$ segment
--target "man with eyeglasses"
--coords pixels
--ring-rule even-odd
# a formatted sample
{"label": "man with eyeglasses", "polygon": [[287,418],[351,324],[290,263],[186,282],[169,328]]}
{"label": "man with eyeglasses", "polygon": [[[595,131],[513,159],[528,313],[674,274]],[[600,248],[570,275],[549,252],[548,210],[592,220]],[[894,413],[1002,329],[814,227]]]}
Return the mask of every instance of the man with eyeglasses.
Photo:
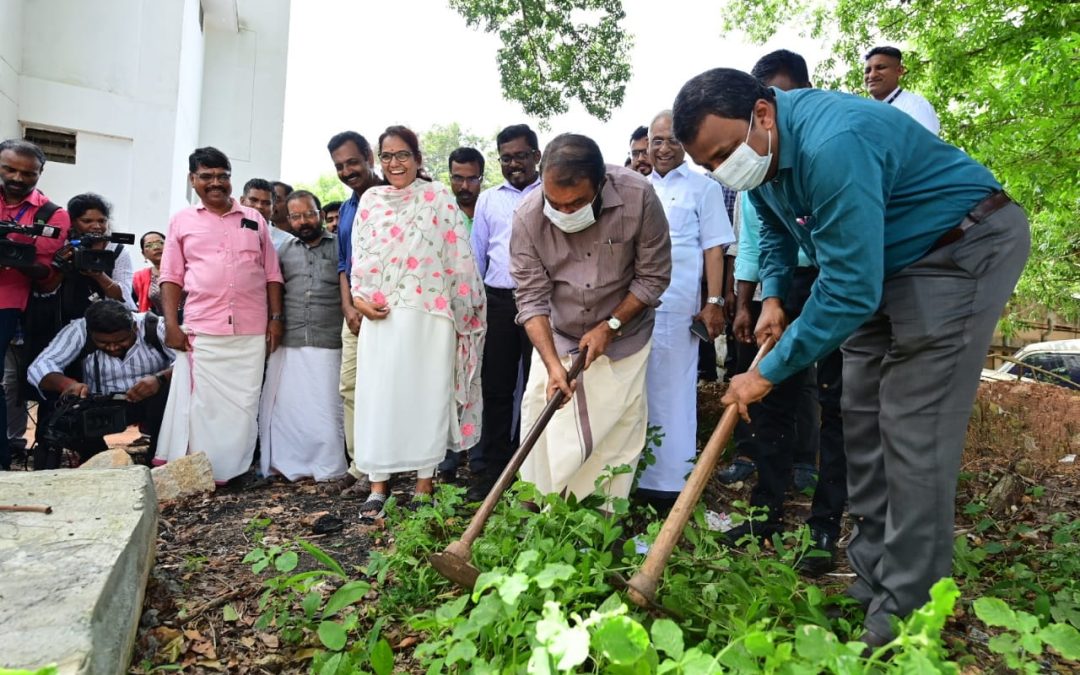
{"label": "man with eyeglasses", "polygon": [[448,160],[450,173],[450,183],[458,205],[467,217],[466,222],[467,229],[471,233],[478,198],[481,192],[484,177],[485,161],[483,154],[473,147],[459,147],[451,153]]}
{"label": "man with eyeglasses", "polygon": [[644,126],[639,126],[632,134],[630,139],[629,160],[628,168],[644,176],[648,176],[652,173],[653,168],[649,158],[648,137],[648,128]]}
{"label": "man with eyeglasses", "polygon": [[[152,313],[134,313],[118,301],[106,299],[90,305],[83,318],[76,319],[62,329],[29,367],[26,379],[43,394],[50,418],[59,398],[86,398],[92,394],[125,394],[127,423],[141,423],[150,438],[149,458],[155,453],[168,395],[175,352],[163,346],[166,326]],[[78,451],[83,462],[107,447],[102,436],[74,439],[69,447]],[[43,468],[57,468],[59,456],[54,454]],[[43,415],[38,421],[43,426],[50,424]]]}
{"label": "man with eyeglasses", "polygon": [[[646,439],[647,411],[645,381],[657,305],[671,278],[671,247],[667,221],[655,191],[637,174],[605,162],[594,140],[578,134],[561,134],[546,146],[542,168],[542,190],[527,196],[515,214],[511,248],[513,277],[517,282],[518,318],[537,350],[522,402],[522,423],[531,424],[557,389],[572,398],[551,420],[522,467],[522,479],[534,483],[541,493],[572,494],[581,500],[596,491],[610,498],[626,498]],[[569,381],[567,372],[575,352],[587,349],[584,371],[576,381]],[[631,471],[612,476],[612,470],[626,465]]]}
{"label": "man with eyeglasses", "polygon": [[[246,473],[251,466],[258,432],[257,417],[266,352],[275,352],[283,336],[283,279],[268,227],[258,211],[240,204],[231,197],[231,165],[227,156],[215,147],[197,148],[189,157],[189,181],[202,202],[178,212],[171,219],[160,268],[160,283],[166,328],[166,345],[181,353],[175,365],[178,387],[172,387],[155,462],[164,463],[194,452],[204,452],[212,464],[215,481],[222,483]],[[178,320],[179,301],[185,291],[184,326]]]}
{"label": "man with eyeglasses", "polygon": [[[723,291],[725,246],[734,242],[734,234],[728,217],[720,184],[689,167],[683,147],[673,134],[671,111],[665,110],[656,115],[649,127],[649,159],[653,169],[648,178],[661,202],[668,222],[671,242],[671,280],[657,308],[647,375],[648,424],[662,428],[663,438],[658,448],[653,448],[655,463],[646,468],[639,483],[638,496],[662,511],[669,510],[685,484],[685,478],[692,469],[697,447],[697,407],[698,341],[706,336],[710,342],[724,333],[725,319]],[[707,285],[707,297],[701,298],[703,272]],[[691,331],[695,322],[697,333]]]}
{"label": "man with eyeglasses", "polygon": [[296,190],[286,198],[287,217],[293,229],[293,238],[280,248],[279,255],[285,290],[284,305],[285,332],[281,348],[269,356],[259,418],[262,475],[279,474],[292,481],[307,477],[320,481],[336,480],[346,475],[342,406],[338,390],[341,361],[341,333],[342,319],[337,271],[337,244],[335,236],[324,229],[318,197],[305,190]]}
{"label": "man with eyeglasses", "polygon": [[515,299],[515,282],[510,272],[510,249],[511,229],[514,212],[523,199],[540,185],[537,167],[541,157],[537,135],[527,124],[510,125],[500,131],[496,139],[501,171],[506,182],[481,193],[477,201],[471,242],[488,299],[487,317],[488,327],[482,364],[483,414],[481,440],[470,453],[470,469],[472,476],[468,496],[472,500],[482,499],[510,459],[519,441],[519,406],[514,395],[527,378],[532,346],[523,328],[514,322],[518,311]]}

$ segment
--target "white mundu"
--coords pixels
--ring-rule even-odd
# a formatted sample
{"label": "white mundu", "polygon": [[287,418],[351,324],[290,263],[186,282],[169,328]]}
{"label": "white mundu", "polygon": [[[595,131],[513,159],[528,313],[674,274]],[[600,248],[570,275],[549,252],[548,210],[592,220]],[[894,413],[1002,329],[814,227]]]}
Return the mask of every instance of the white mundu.
{"label": "white mundu", "polygon": [[685,162],[662,177],[655,169],[649,178],[663,206],[670,228],[672,267],[670,284],[662,296],[653,331],[653,341],[646,379],[649,426],[659,426],[663,437],[660,447],[653,450],[656,462],[645,470],[639,484],[640,488],[665,492],[680,492],[696,456],[696,386],[698,367],[698,340],[690,331],[693,316],[702,309],[701,286],[704,250],[734,242],[735,238],[724,204],[723,194],[719,183],[690,169]]}

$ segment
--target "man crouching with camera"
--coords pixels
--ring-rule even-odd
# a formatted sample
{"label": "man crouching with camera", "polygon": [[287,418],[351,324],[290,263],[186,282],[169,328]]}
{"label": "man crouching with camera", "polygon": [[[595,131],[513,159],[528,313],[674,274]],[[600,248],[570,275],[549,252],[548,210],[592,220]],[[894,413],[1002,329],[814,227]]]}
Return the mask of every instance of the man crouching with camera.
{"label": "man crouching with camera", "polygon": [[154,313],[133,313],[120,302],[109,299],[93,303],[86,311],[84,318],[74,320],[62,329],[30,366],[27,378],[47,399],[39,408],[37,447],[34,456],[34,469],[57,468],[63,448],[76,450],[82,461],[107,448],[103,436],[122,431],[130,424],[141,423],[151,440],[147,460],[154,456],[167,398],[175,353],[164,345],[165,325]]}

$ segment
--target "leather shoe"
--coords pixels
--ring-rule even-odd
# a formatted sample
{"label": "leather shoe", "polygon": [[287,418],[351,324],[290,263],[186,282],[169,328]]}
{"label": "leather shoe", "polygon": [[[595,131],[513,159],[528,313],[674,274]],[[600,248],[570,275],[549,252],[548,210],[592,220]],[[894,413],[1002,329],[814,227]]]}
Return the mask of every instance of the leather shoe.
{"label": "leather shoe", "polygon": [[831,534],[811,529],[811,546],[795,565],[796,569],[803,575],[811,577],[817,577],[832,571],[836,568],[836,544],[835,539]]}
{"label": "leather shoe", "polygon": [[742,458],[737,458],[733,463],[716,474],[717,478],[721,483],[728,484],[744,481],[754,474],[756,470],[756,466],[754,462],[750,460]]}
{"label": "leather shoe", "polygon": [[742,546],[741,540],[748,536],[752,537],[759,545],[772,538],[773,534],[782,533],[782,528],[778,523],[762,522],[745,522],[721,534],[721,542],[730,547],[737,547]]}

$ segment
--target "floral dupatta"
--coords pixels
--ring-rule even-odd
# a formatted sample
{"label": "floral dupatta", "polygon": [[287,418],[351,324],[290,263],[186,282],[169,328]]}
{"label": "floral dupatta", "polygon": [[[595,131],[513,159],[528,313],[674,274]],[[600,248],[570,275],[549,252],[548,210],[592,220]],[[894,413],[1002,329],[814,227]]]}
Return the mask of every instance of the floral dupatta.
{"label": "floral dupatta", "polygon": [[464,217],[448,189],[440,183],[417,180],[404,189],[381,185],[367,190],[361,198],[352,232],[353,255],[351,281],[352,296],[371,302],[415,309],[451,319],[454,323],[456,338],[454,399],[457,405],[458,426],[452,433],[453,450],[466,449],[476,444],[480,438],[482,402],[480,375],[486,324],[486,298],[467,234]]}

